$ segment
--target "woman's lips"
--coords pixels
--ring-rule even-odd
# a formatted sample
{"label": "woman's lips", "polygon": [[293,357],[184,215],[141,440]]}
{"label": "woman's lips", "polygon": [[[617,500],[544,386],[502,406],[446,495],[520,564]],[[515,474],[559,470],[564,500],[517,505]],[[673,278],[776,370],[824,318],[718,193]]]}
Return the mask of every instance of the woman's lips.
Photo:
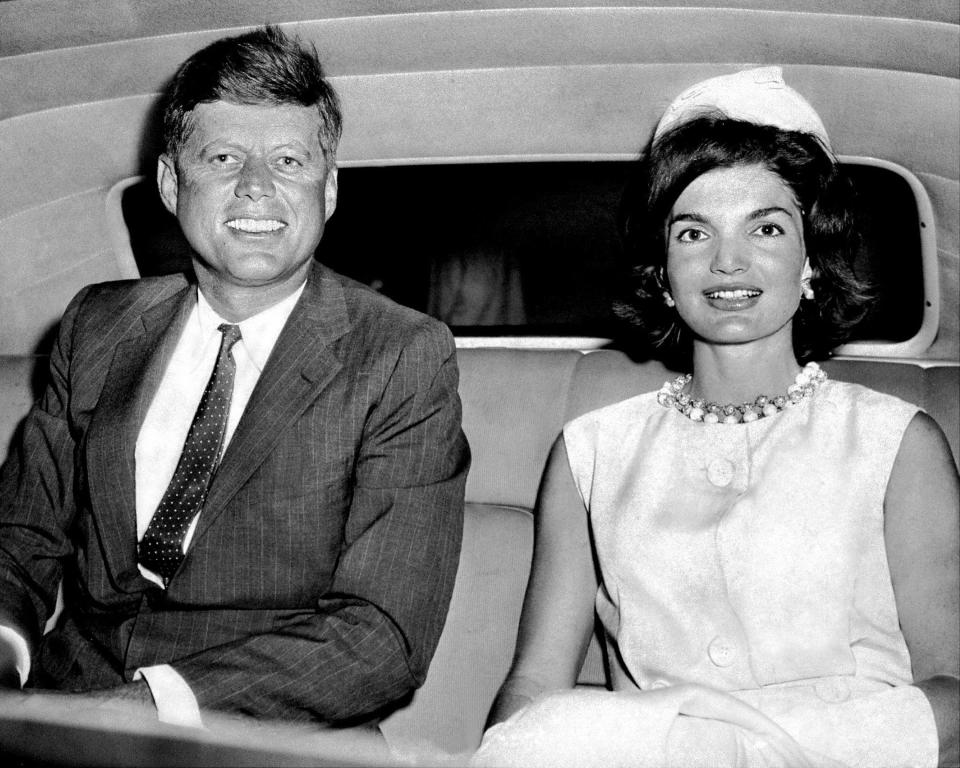
{"label": "woman's lips", "polygon": [[702,292],[710,306],[723,311],[735,311],[750,308],[756,304],[763,292],[754,286],[728,286],[711,288]]}

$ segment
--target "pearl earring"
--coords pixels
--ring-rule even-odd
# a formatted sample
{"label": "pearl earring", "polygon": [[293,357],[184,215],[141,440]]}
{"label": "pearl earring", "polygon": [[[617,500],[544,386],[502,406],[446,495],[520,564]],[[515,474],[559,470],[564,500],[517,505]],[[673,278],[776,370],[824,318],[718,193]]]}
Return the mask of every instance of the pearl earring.
{"label": "pearl earring", "polygon": [[671,295],[668,291],[663,291],[663,297],[665,305],[669,307],[675,307],[675,302]]}
{"label": "pearl earring", "polygon": [[809,260],[805,260],[801,274],[801,298],[808,300],[812,300],[816,297],[811,283],[813,272]]}

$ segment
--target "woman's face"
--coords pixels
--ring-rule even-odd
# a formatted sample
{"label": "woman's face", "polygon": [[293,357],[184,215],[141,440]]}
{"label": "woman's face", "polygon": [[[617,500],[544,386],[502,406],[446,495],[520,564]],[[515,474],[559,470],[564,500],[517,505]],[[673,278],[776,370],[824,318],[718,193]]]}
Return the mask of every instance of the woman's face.
{"label": "woman's face", "polygon": [[699,340],[715,344],[744,344],[791,334],[793,318],[801,297],[801,279],[808,267],[803,239],[802,214],[792,192],[778,175],[759,165],[746,165],[710,170],[692,181],[679,196],[667,220],[667,273],[669,289],[681,318]]}

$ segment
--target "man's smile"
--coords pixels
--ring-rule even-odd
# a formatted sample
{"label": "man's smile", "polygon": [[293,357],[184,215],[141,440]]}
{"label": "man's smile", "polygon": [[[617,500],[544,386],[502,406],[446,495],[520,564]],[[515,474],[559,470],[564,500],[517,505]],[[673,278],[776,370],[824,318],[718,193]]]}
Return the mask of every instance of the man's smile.
{"label": "man's smile", "polygon": [[285,222],[273,219],[263,219],[237,218],[226,221],[226,226],[237,231],[257,234],[274,232],[282,229],[287,226]]}

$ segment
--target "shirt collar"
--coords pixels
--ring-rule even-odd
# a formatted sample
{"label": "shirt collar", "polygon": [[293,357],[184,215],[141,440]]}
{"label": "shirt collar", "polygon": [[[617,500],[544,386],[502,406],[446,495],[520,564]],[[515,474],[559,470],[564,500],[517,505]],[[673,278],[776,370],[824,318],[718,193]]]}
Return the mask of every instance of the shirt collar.
{"label": "shirt collar", "polygon": [[[305,288],[306,280],[298,289],[277,303],[239,323],[242,338],[241,342],[258,371],[262,371],[283,327]],[[218,315],[198,288],[197,317],[203,336],[219,334],[218,328],[220,324],[229,322]]]}

